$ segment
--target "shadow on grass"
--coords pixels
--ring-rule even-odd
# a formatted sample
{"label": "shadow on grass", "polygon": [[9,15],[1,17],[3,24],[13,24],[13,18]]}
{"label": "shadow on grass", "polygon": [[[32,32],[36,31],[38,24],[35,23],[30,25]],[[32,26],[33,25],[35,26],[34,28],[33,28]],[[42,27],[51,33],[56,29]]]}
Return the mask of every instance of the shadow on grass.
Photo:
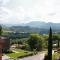
{"label": "shadow on grass", "polygon": [[6,54],[14,53],[11,51],[5,51],[7,52],[3,52]]}

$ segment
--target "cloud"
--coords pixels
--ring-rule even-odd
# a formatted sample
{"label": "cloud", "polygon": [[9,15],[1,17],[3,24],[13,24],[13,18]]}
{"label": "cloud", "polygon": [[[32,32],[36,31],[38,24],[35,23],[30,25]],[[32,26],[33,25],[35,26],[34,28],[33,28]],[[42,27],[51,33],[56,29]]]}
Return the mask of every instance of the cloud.
{"label": "cloud", "polygon": [[56,1],[58,0],[0,0],[0,23],[8,23],[15,24],[26,23],[32,21],[39,21],[52,22],[60,22],[60,0]]}
{"label": "cloud", "polygon": [[6,6],[9,1],[10,0],[0,0],[0,6]]}

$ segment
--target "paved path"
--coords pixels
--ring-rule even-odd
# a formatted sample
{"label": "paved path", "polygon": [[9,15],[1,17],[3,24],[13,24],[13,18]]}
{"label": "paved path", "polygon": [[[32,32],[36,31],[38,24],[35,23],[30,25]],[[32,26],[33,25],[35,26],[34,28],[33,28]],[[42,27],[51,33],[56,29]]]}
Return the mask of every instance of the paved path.
{"label": "paved path", "polygon": [[24,58],[18,60],[43,60],[44,58],[45,53],[41,53],[43,54],[37,54],[37,55]]}
{"label": "paved path", "polygon": [[[43,60],[45,55],[45,52],[32,56],[20,59],[18,60]],[[52,54],[54,54],[54,50],[53,49]]]}
{"label": "paved path", "polygon": [[9,57],[5,55],[3,57],[2,55],[2,60],[9,60]]}
{"label": "paved path", "polygon": [[[20,59],[15,59],[18,60],[43,60],[46,52],[42,52],[36,55],[27,57]],[[9,60],[13,60],[14,59],[9,59],[9,57],[5,55],[5,57],[4,55],[2,60],[6,60],[5,59]],[[52,54],[54,54],[54,50],[53,49]]]}
{"label": "paved path", "polygon": [[[27,57],[20,59],[15,59],[18,60],[43,60],[44,58],[45,53],[40,53],[42,54],[38,54],[33,56]],[[5,55],[2,57],[2,60],[15,60],[13,59],[9,59],[9,57]]]}

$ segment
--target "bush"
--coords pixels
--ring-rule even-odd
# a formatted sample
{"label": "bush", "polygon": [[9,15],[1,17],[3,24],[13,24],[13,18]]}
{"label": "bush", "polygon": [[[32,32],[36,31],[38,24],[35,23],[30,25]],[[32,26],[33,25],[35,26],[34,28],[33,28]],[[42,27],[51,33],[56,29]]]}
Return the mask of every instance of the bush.
{"label": "bush", "polygon": [[6,53],[4,54],[12,53],[14,53],[10,50],[7,51],[3,53]]}

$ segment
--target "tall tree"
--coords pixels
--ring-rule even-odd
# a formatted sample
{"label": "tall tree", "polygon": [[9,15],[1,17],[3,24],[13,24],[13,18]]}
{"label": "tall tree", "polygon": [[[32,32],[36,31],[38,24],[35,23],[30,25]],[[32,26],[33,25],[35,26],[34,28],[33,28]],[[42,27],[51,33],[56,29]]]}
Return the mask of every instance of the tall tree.
{"label": "tall tree", "polygon": [[2,26],[0,24],[0,37],[2,34]]}
{"label": "tall tree", "polygon": [[48,60],[52,60],[52,30],[50,26],[49,36],[48,45]]}
{"label": "tall tree", "polygon": [[[0,44],[0,60],[2,60],[2,50],[1,41]],[[2,26],[0,24],[0,37],[2,33]]]}

